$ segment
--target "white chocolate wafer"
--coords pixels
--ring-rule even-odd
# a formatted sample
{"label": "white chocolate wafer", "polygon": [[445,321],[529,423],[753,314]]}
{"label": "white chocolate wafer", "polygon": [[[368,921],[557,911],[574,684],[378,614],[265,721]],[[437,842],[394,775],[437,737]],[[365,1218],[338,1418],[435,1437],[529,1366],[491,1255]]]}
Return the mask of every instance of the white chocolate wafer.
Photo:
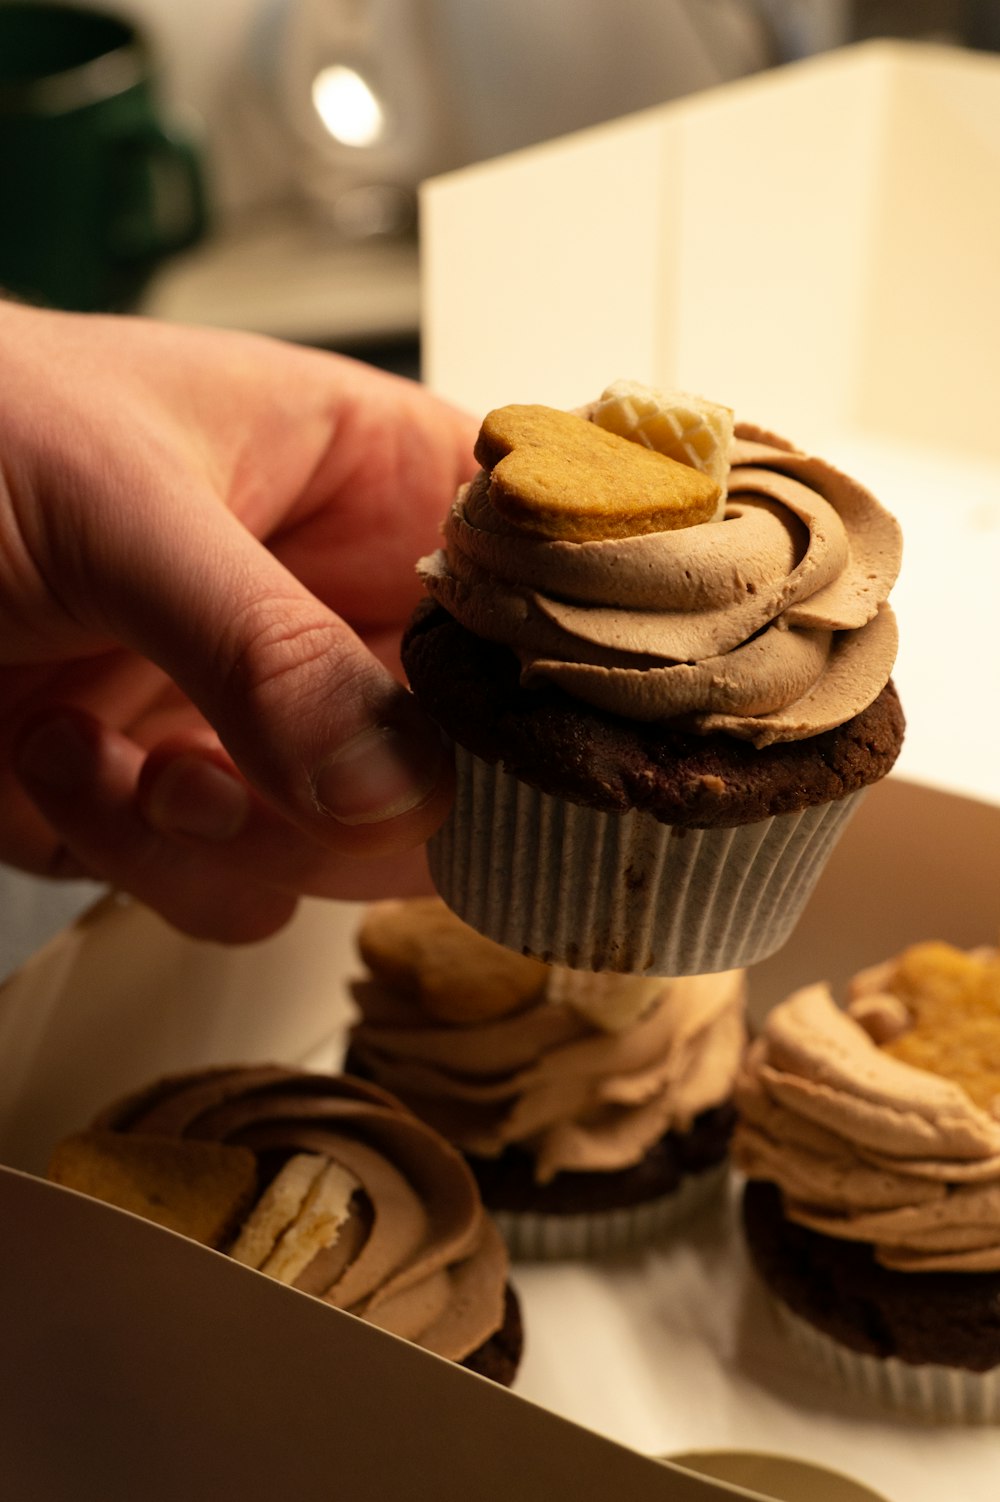
{"label": "white chocolate wafer", "polygon": [[546,998],[554,1004],[568,1004],[605,1032],[616,1033],[633,1025],[665,988],[665,982],[660,977],[639,977],[612,973],[581,971],[553,966],[546,987]]}
{"label": "white chocolate wafer", "polygon": [[285,1283],[292,1283],[318,1252],[333,1243],[349,1211],[351,1197],[359,1186],[356,1177],[320,1154],[301,1153],[289,1159],[261,1197],[245,1223],[230,1253],[234,1260],[258,1269]]}
{"label": "white chocolate wafer", "polygon": [[733,413],[731,409],[693,394],[677,391],[663,392],[634,381],[618,381],[607,387],[591,411],[591,418],[597,425],[703,472],[721,488],[716,520],[721,517],[725,503],[730,447],[733,435]]}

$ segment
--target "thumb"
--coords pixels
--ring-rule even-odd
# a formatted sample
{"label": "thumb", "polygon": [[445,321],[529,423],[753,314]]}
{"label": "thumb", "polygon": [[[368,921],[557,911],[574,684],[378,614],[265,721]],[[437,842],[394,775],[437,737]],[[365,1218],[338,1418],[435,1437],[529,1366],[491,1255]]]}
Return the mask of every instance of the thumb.
{"label": "thumb", "polygon": [[114,545],[125,553],[107,568],[107,577],[128,583],[113,585],[104,607],[116,636],[166,670],[214,728],[236,765],[268,802],[299,827],[340,852],[375,856],[410,848],[424,841],[442,821],[451,798],[451,766],[440,734],[411,697],[375,659],[348,625],[314,596],[225,509],[193,502],[169,508],[169,524],[150,531],[148,512],[140,535],[119,534]]}

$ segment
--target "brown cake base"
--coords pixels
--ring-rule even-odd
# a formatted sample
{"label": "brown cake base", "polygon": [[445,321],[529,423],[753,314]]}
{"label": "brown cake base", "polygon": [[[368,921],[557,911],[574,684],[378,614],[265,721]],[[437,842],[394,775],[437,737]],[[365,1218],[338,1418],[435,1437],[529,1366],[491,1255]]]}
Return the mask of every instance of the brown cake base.
{"label": "brown cake base", "polygon": [[459,1363],[466,1368],[503,1386],[511,1386],[519,1366],[523,1351],[523,1327],[519,1300],[513,1288],[508,1282],[505,1293],[504,1319],[500,1328],[481,1346]]}
{"label": "brown cake base", "polygon": [[515,1260],[580,1260],[634,1253],[674,1235],[681,1224],[718,1197],[727,1180],[727,1150],[733,1119],[732,1107],[726,1105],[701,1114],[689,1133],[668,1133],[633,1167],[606,1172],[562,1172],[547,1184],[537,1184],[531,1154],[513,1147],[495,1159],[469,1158],[485,1202],[505,1238]]}
{"label": "brown cake base", "polygon": [[440,607],[427,601],[417,612],[403,640],[403,661],[417,699],[449,736],[485,762],[501,765],[516,778],[546,793],[608,812],[644,809],[663,823],[689,828],[726,828],[837,800],[884,777],[895,761],[903,739],[904,717],[893,685],[888,685],[872,705],[844,725],[804,741],[784,743],[761,749],[729,736],[687,734],[675,726],[632,721],[586,706],[552,685],[522,688],[515,654],[471,634]]}
{"label": "brown cake base", "polygon": [[879,1358],[893,1357],[915,1365],[931,1364],[982,1373],[1000,1365],[1000,1273],[904,1273],[880,1267],[867,1245],[824,1236],[789,1221],[783,1214],[779,1190],[770,1183],[752,1182],[746,1186],[742,1215],[751,1258],[764,1283],[793,1313],[853,1351]]}
{"label": "brown cake base", "polygon": [[533,1212],[557,1216],[596,1213],[635,1206],[676,1192],[686,1175],[698,1174],[725,1161],[734,1119],[733,1107],[727,1104],[701,1113],[686,1133],[669,1132],[654,1145],[637,1165],[612,1172],[561,1172],[548,1184],[539,1184],[534,1177],[534,1158],[524,1150],[513,1146],[494,1159],[466,1155],[479,1184],[484,1204],[490,1211]]}

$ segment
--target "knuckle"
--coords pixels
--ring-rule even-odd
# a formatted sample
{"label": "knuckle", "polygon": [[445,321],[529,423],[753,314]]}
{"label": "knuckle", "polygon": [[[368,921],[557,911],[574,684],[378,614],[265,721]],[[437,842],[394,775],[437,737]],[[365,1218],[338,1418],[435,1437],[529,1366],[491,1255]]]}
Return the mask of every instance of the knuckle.
{"label": "knuckle", "polygon": [[339,620],[318,609],[309,612],[299,600],[285,610],[271,597],[245,605],[230,624],[223,650],[224,676],[232,695],[241,701],[265,708],[279,698],[294,692],[296,705],[305,710],[329,699],[332,692],[342,693],[363,675],[352,633]]}

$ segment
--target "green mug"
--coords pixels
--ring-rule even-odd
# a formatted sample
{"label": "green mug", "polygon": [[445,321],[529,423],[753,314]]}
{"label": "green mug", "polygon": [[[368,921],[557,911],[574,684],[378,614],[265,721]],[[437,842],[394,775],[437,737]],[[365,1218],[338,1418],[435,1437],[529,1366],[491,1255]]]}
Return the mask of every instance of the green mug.
{"label": "green mug", "polygon": [[135,307],[151,274],[163,258],[197,242],[206,222],[203,180],[194,146],[162,121],[147,44],[137,27],[112,14],[39,0],[2,0],[0,7],[0,288],[29,301],[80,311],[124,311]]}

